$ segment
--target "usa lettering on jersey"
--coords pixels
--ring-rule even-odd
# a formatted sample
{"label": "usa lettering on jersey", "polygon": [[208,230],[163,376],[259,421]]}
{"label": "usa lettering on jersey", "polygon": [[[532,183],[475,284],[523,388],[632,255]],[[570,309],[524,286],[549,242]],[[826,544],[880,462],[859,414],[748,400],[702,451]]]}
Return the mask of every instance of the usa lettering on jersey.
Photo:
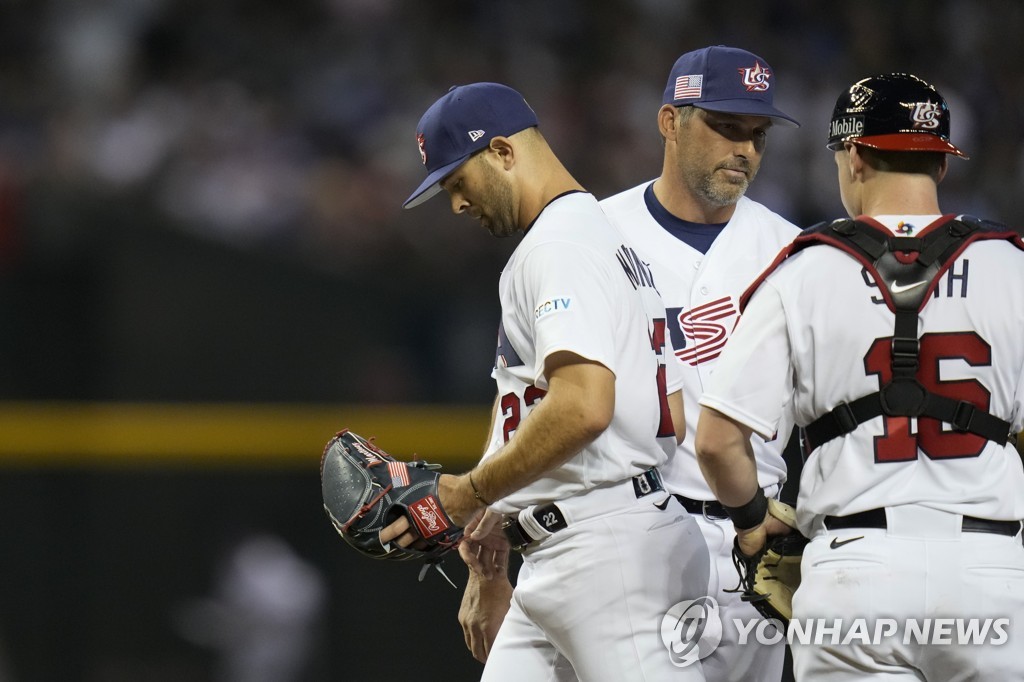
{"label": "usa lettering on jersey", "polygon": [[667,312],[672,323],[670,327],[675,355],[682,361],[692,366],[715,359],[719,356],[735,323],[733,319],[739,313],[732,296],[725,296],[684,311],[682,308],[670,308]]}

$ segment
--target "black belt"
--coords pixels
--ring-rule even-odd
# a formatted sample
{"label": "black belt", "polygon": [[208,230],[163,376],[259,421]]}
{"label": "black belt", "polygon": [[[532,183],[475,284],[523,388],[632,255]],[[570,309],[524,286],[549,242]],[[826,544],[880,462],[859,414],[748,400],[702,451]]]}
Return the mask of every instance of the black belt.
{"label": "black belt", "polygon": [[[521,552],[534,542],[543,538],[534,536],[520,523],[517,513],[506,517],[501,528],[509,541],[513,551]],[[550,533],[554,533],[567,527],[568,523],[556,503],[552,502],[534,507],[531,513],[538,523]],[[637,500],[650,494],[664,490],[660,473],[657,468],[652,468],[631,478]]]}
{"label": "black belt", "polygon": [[[824,525],[828,530],[858,528],[876,528],[883,529],[887,528],[885,508],[879,508],[844,516],[825,516]],[[984,519],[964,515],[962,519],[961,531],[966,532],[989,533],[1014,537],[1021,529],[1021,521],[1001,521]]]}
{"label": "black belt", "polygon": [[729,518],[724,506],[716,500],[696,500],[676,494],[672,496],[687,510],[689,514],[696,516],[703,516],[712,520],[721,520]]}

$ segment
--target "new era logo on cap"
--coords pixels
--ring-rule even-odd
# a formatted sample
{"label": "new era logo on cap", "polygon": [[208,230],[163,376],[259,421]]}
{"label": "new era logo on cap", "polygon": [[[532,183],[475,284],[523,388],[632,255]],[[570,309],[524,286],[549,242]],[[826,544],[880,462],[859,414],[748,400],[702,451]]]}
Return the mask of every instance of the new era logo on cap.
{"label": "new era logo on cap", "polygon": [[538,124],[536,115],[519,92],[509,87],[495,83],[475,83],[469,85],[453,87],[427,110],[418,122],[416,138],[421,156],[428,173],[427,177],[404,203],[404,208],[411,208],[427,200],[441,190],[440,183],[473,154],[485,148],[494,137],[509,136]]}
{"label": "new era logo on cap", "polygon": [[765,60],[745,50],[723,46],[712,46],[683,54],[672,67],[662,103],[677,106],[692,105],[712,111],[734,114],[770,117],[799,126],[796,120],[773,106],[773,72]]}

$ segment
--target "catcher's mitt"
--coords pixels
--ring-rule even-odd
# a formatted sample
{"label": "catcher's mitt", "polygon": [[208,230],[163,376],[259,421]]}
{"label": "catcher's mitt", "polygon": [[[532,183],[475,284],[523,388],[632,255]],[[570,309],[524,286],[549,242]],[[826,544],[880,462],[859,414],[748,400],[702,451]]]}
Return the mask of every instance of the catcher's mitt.
{"label": "catcher's mitt", "polygon": [[[422,559],[434,566],[447,553],[458,546],[463,533],[441,506],[438,493],[439,465],[429,464],[421,460],[406,463],[397,460],[371,442],[345,428],[328,442],[324,450],[320,468],[324,508],[334,527],[344,540],[362,554],[373,558],[396,560]],[[384,545],[379,538],[379,531],[403,515],[408,518],[411,526],[423,538],[413,546],[404,548],[391,543]]]}
{"label": "catcher's mitt", "polygon": [[[741,599],[748,602],[766,618],[779,620],[786,627],[792,615],[792,595],[801,582],[800,565],[804,548],[809,540],[794,530],[786,535],[769,537],[764,548],[754,556],[748,556],[739,549],[738,540],[734,541],[733,560],[741,581],[735,591],[742,592]],[[789,506],[774,500],[769,500],[769,514],[791,526],[795,526],[795,511]]]}

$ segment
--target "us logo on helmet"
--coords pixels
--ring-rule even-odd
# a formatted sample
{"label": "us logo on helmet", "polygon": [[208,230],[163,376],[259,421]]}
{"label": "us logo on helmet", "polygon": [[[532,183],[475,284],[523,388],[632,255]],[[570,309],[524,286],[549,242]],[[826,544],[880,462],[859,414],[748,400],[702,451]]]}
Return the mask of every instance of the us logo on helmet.
{"label": "us logo on helmet", "polygon": [[940,124],[941,109],[939,105],[930,101],[916,103],[911,118],[914,127],[929,130],[938,128]]}
{"label": "us logo on helmet", "polygon": [[416,139],[421,157],[422,162],[425,166],[427,162],[427,157],[425,149],[425,139],[423,133],[419,133],[416,135]]}
{"label": "us logo on helmet", "polygon": [[770,86],[768,80],[772,75],[770,70],[759,63],[755,61],[755,66],[737,69],[742,76],[742,82],[748,92],[760,92],[767,91]]}

